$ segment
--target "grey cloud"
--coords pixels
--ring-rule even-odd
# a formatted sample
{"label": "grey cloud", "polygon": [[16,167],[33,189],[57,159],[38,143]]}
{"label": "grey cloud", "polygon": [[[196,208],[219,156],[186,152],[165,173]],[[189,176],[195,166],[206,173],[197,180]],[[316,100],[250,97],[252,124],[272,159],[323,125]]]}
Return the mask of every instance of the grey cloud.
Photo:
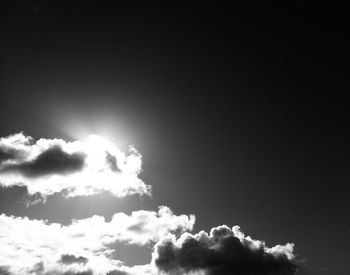
{"label": "grey cloud", "polygon": [[108,152],[106,152],[106,161],[108,165],[109,165],[111,170],[116,172],[116,171],[120,172],[121,170],[118,166],[117,158]]}
{"label": "grey cloud", "polygon": [[108,271],[107,275],[126,275],[131,274],[123,271],[118,270],[114,270],[109,272]]}
{"label": "grey cloud", "polygon": [[137,233],[143,233],[149,221],[146,219],[147,217],[143,219],[141,219],[135,223],[127,227],[128,230],[133,231]]}
{"label": "grey cloud", "polygon": [[177,241],[173,238],[165,238],[155,246],[154,258],[154,262],[160,271],[171,274],[184,274],[199,271],[203,271],[208,275],[227,275],[231,274],[240,275],[288,275],[295,274],[297,269],[292,252],[293,248],[293,244],[288,244],[284,246],[277,246],[273,248],[267,248],[263,242],[253,240],[249,237],[244,237],[243,233],[237,231],[238,227],[232,230],[226,226],[220,226],[211,230],[210,235],[202,231],[199,234],[193,235],[186,233]]}
{"label": "grey cloud", "polygon": [[71,271],[64,272],[63,275],[91,275],[94,273],[90,270],[86,270],[88,271],[77,272]]}
{"label": "grey cloud", "polygon": [[82,153],[74,153],[70,154],[63,151],[61,147],[57,146],[53,146],[39,154],[35,159],[28,161],[16,164],[8,165],[3,167],[3,171],[8,172],[17,172],[27,177],[38,177],[53,174],[67,174],[81,170],[83,168],[84,164],[85,155]]}
{"label": "grey cloud", "polygon": [[0,149],[0,164],[3,162],[10,160],[16,160],[22,158],[25,154],[24,152],[13,148],[8,148],[4,146],[1,146]]}
{"label": "grey cloud", "polygon": [[4,150],[4,148],[0,148],[0,163],[7,160],[11,159],[15,157],[15,153],[13,150],[12,152],[7,150]]}
{"label": "grey cloud", "polygon": [[28,194],[27,187],[26,189],[26,194],[24,196],[23,201],[28,209],[30,207],[36,205],[40,203],[45,203],[47,198],[39,193],[32,194]]}
{"label": "grey cloud", "polygon": [[[52,275],[93,275],[93,271],[89,269],[85,271],[71,271],[73,270],[68,271],[52,270],[49,271],[45,270],[44,266],[42,263],[38,263],[38,264],[34,266],[32,270],[29,271],[29,274],[33,274]],[[11,272],[9,267],[4,266],[0,266],[0,275],[16,275],[16,273]],[[124,273],[115,273],[116,274],[120,274],[122,275]],[[115,275],[112,273],[111,274]]]}
{"label": "grey cloud", "polygon": [[[132,147],[127,152],[123,152],[112,143],[96,135],[91,135],[87,141],[66,141],[62,139],[52,139],[42,138],[35,140],[29,136],[25,136],[22,132],[5,137],[0,137],[0,186],[9,187],[20,185],[27,186],[29,195],[39,193],[45,198],[55,193],[66,192],[66,197],[89,196],[108,191],[118,197],[124,197],[135,194],[144,195],[151,195],[151,187],[145,184],[139,176],[141,170],[142,156]],[[37,200],[33,203],[38,203],[45,200]]]}
{"label": "grey cloud", "polygon": [[44,266],[43,262],[38,262],[40,263],[35,264],[31,270],[30,269],[30,273],[39,274],[43,273],[45,269]]}
{"label": "grey cloud", "polygon": [[10,271],[9,273],[9,268],[5,266],[0,266],[0,275],[11,275]]}
{"label": "grey cloud", "polygon": [[60,260],[59,262],[63,264],[69,265],[74,263],[85,264],[88,262],[88,259],[84,257],[81,256],[77,257],[75,255],[65,254],[63,255],[62,255]]}
{"label": "grey cloud", "polygon": [[72,271],[72,270],[64,272],[62,271],[57,270],[51,271],[45,271],[38,274],[47,275],[92,275],[94,274],[92,270],[89,269],[85,271]]}

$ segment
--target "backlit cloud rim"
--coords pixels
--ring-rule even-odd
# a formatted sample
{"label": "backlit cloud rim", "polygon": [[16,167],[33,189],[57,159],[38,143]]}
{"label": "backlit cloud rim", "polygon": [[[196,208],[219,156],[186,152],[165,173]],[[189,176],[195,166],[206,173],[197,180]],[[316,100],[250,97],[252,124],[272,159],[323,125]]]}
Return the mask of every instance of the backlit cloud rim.
{"label": "backlit cloud rim", "polygon": [[112,143],[96,135],[92,135],[87,142],[76,141],[68,142],[61,139],[47,139],[43,138],[36,140],[22,133],[18,133],[7,137],[0,138],[0,185],[10,187],[15,185],[26,186],[30,195],[39,194],[44,197],[57,193],[63,192],[65,196],[70,197],[95,195],[106,191],[118,197],[123,197],[136,194],[143,195],[151,195],[151,187],[143,182],[139,177],[142,167],[142,158],[135,148],[131,147],[125,151],[120,150]]}
{"label": "backlit cloud rim", "polygon": [[[121,212],[115,213],[108,222],[103,216],[96,215],[85,219],[73,220],[67,225],[23,217],[17,217],[4,214],[0,214],[0,275],[25,275],[29,274],[52,275],[224,275],[230,274],[249,275],[293,275],[298,271],[293,243],[269,247],[262,241],[253,239],[242,232],[239,226],[230,227],[223,225],[212,228],[209,233],[202,231],[196,234],[189,233],[194,229],[195,215],[177,215],[168,207],[160,206],[158,211],[138,210],[128,215]],[[76,141],[68,142],[61,139],[36,139],[19,133],[0,139],[0,186],[10,188],[14,186],[26,186],[29,195],[46,197],[56,193],[61,193],[68,197],[95,195],[107,191],[119,198],[134,194],[151,195],[151,187],[138,178],[142,168],[142,157],[133,146],[124,152],[113,144],[98,136],[91,136],[87,142]],[[121,244],[133,246],[145,246],[152,250],[150,263],[142,265],[128,266],[118,256],[123,252],[119,250]]]}

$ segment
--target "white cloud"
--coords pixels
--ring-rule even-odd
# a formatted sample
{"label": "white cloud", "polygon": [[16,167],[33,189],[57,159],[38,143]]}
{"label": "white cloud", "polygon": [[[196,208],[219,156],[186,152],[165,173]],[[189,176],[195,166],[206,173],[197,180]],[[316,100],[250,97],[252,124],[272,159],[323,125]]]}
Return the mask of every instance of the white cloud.
{"label": "white cloud", "polygon": [[[115,213],[109,222],[104,217],[96,215],[86,219],[74,220],[67,226],[42,220],[33,220],[28,218],[0,215],[0,274],[84,275],[127,275],[185,274],[192,275],[241,274],[294,274],[297,269],[295,263],[294,244],[277,245],[271,248],[263,242],[244,235],[238,225],[231,228],[224,225],[215,227],[208,233],[201,231],[197,234],[190,234],[195,222],[194,215],[176,215],[167,207],[161,206],[157,212],[143,210],[135,211],[128,215],[124,213]],[[98,136],[91,136],[88,142],[68,142],[61,139],[43,139],[35,140],[20,133],[0,139],[0,186],[10,187],[16,185],[26,186],[29,193],[38,200],[62,191],[67,196],[86,196],[108,191],[119,197],[135,194],[150,194],[150,186],[146,185],[139,177],[142,165],[142,157],[133,147],[123,152],[113,144]],[[143,246],[148,245],[153,248],[151,263],[144,265],[126,266],[123,262],[118,260],[118,243]]]}
{"label": "white cloud", "polygon": [[113,269],[117,275],[123,272],[134,274],[152,274],[154,267],[150,265],[127,267],[110,255],[118,255],[118,250],[111,254],[112,244],[119,242],[125,242],[140,245],[153,244],[172,232],[184,232],[188,230],[192,230],[195,220],[194,216],[176,215],[167,207],[161,206],[158,212],[141,210],[132,212],[130,216],[123,213],[116,213],[108,223],[103,217],[97,215],[87,219],[75,220],[70,224],[66,226],[41,220],[33,220],[26,218],[0,215],[0,267],[7,268],[10,273],[20,275],[30,273],[34,270],[40,268],[48,274],[60,274],[66,272],[76,273],[85,271],[94,274],[106,274]]}
{"label": "white cloud", "polygon": [[30,195],[38,193],[44,197],[63,191],[67,197],[92,195],[107,191],[118,197],[122,197],[133,194],[150,195],[151,187],[143,182],[139,177],[142,164],[142,158],[135,148],[130,147],[126,152],[119,149],[113,144],[98,136],[91,136],[88,142],[84,143],[79,141],[69,142],[59,139],[40,139],[35,141],[30,137],[20,133],[0,139],[0,185],[7,187],[18,185],[26,186]]}

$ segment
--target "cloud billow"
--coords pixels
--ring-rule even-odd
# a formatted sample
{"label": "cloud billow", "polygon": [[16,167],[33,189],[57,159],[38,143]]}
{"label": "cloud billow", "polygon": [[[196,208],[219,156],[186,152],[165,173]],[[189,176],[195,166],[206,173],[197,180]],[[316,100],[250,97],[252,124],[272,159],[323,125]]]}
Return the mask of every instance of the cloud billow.
{"label": "cloud billow", "polygon": [[[158,211],[137,210],[128,215],[121,212],[115,213],[108,222],[104,216],[95,215],[89,218],[74,220],[67,225],[22,217],[9,216],[4,214],[0,214],[0,275],[24,275],[31,274],[54,275],[187,275],[291,275],[296,273],[297,269],[295,256],[293,252],[294,244],[277,245],[270,248],[262,241],[256,240],[244,235],[238,226],[231,228],[224,225],[213,228],[209,234],[203,231],[196,234],[191,234],[195,221],[195,215],[176,215],[167,206],[160,206]],[[152,189],[139,178],[142,164],[142,157],[133,147],[123,152],[113,144],[97,136],[92,136],[88,142],[68,142],[61,139],[42,139],[37,140],[20,133],[0,139],[0,186],[4,187],[23,186],[28,190],[28,194],[38,202],[44,201],[47,196],[61,192],[69,197],[94,195],[107,191],[118,197],[122,197],[133,194],[150,195]],[[142,265],[128,266],[117,258],[122,252],[117,249],[122,245],[146,246],[153,249],[151,263]]]}
{"label": "cloud billow", "polygon": [[237,225],[231,229],[226,226],[219,226],[211,230],[209,235],[203,231],[195,235],[184,233],[178,240],[173,236],[168,236],[161,240],[156,244],[153,256],[153,260],[158,269],[168,274],[191,274],[222,275],[288,275],[295,274],[296,270],[296,266],[294,262],[293,244],[278,245],[269,249],[263,241],[254,240],[244,235]]}
{"label": "cloud billow", "polygon": [[143,182],[138,176],[141,171],[142,159],[141,155],[132,146],[126,151],[122,151],[113,144],[98,136],[91,136],[88,142],[82,142],[78,141],[68,142],[61,139],[47,139],[43,138],[36,140],[29,136],[19,133],[6,137],[0,138],[0,186],[6,187],[19,186],[26,186],[30,195],[39,194],[44,198],[55,193],[63,192],[67,197],[95,195],[107,191],[118,197],[123,197],[134,194],[151,195],[151,187]]}
{"label": "cloud billow", "polygon": [[[176,215],[167,207],[161,206],[157,212],[143,210],[135,211],[128,215],[121,212],[113,215],[111,221],[107,222],[103,216],[94,216],[86,219],[74,220],[66,226],[41,220],[34,220],[26,218],[9,216],[4,214],[0,215],[0,274],[4,273],[20,275],[33,274],[81,274],[93,271],[91,274],[127,274],[155,274],[150,266],[128,267],[114,257],[118,255],[119,251],[115,249],[115,244],[120,243],[142,246],[147,245],[152,245],[168,234],[192,230],[195,220],[194,215]],[[135,226],[139,229],[134,230]]]}

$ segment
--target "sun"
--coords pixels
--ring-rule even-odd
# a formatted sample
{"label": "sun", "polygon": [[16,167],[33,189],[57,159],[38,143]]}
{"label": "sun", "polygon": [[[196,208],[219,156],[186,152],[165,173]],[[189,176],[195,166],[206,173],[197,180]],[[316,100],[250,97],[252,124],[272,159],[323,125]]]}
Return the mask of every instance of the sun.
{"label": "sun", "polygon": [[135,148],[131,146],[129,147],[128,151],[124,152],[119,149],[116,144],[106,138],[96,134],[90,134],[86,142],[84,142],[85,150],[88,154],[88,164],[93,170],[98,171],[106,170],[106,161],[107,155],[114,157],[117,160],[119,169],[125,173],[137,173],[141,171],[142,160],[141,156]]}
{"label": "sun", "polygon": [[108,139],[96,134],[90,134],[87,141],[87,144],[90,150],[93,151],[97,152],[104,151],[114,151],[114,148],[117,146],[110,141]]}
{"label": "sun", "polygon": [[89,166],[95,170],[103,170],[106,165],[106,154],[110,154],[114,156],[118,159],[122,157],[121,152],[117,148],[117,146],[106,138],[96,134],[90,134],[85,142],[83,142],[83,146],[85,147],[85,151],[88,157],[87,160]]}

